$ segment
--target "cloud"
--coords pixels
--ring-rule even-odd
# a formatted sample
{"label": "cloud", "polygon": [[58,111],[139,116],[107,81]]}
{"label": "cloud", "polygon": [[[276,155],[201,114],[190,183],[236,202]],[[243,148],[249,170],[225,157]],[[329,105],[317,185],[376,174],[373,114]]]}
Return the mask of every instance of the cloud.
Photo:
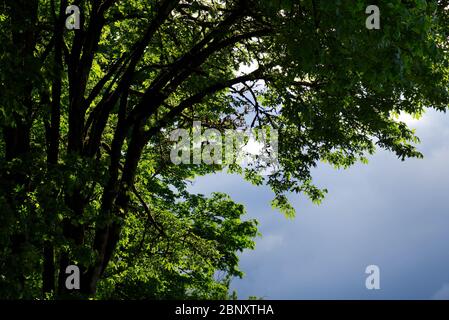
{"label": "cloud", "polygon": [[263,237],[258,241],[257,242],[257,248],[258,252],[264,252],[265,254],[279,249],[282,246],[284,239],[282,235],[269,234],[268,236]]}
{"label": "cloud", "polygon": [[[241,257],[241,267],[246,275],[242,280],[235,280],[232,285],[241,298],[256,296],[274,299],[424,299],[445,294],[449,287],[444,285],[437,295],[434,290],[444,283],[449,283],[449,206],[448,198],[449,184],[449,117],[437,112],[429,112],[424,115],[423,122],[411,123],[423,141],[419,148],[425,155],[425,159],[412,159],[402,162],[389,152],[380,152],[371,158],[368,165],[359,164],[348,170],[335,170],[323,164],[313,172],[317,185],[329,188],[329,194],[322,205],[316,206],[303,197],[290,197],[298,213],[295,220],[288,220],[270,207],[271,191],[264,187],[256,187],[244,182],[241,177],[223,174],[199,178],[192,189],[193,192],[209,193],[214,190],[228,193],[235,201],[245,204],[249,218],[257,218],[263,237],[256,239],[256,250],[244,252]],[[379,265],[381,272],[381,290],[366,290],[365,285],[365,267],[371,264]]]}
{"label": "cloud", "polygon": [[431,299],[434,300],[449,300],[449,283],[446,283],[433,295]]}

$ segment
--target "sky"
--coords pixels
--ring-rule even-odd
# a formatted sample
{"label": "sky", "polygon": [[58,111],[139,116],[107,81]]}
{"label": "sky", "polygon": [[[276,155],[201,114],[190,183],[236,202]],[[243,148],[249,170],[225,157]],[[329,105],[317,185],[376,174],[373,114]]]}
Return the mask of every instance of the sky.
{"label": "sky", "polygon": [[[241,254],[240,266],[245,276],[232,282],[232,288],[242,300],[254,296],[266,299],[449,299],[449,115],[429,110],[419,122],[409,117],[402,117],[411,127],[416,128],[417,134],[421,139],[419,149],[424,155],[424,159],[409,159],[402,163],[393,153],[380,151],[371,157],[368,164],[358,164],[347,170],[337,170],[323,164],[314,170],[313,175],[316,184],[330,191],[321,205],[316,205],[303,196],[294,195],[290,198],[298,213],[294,219],[288,219],[270,207],[273,195],[269,188],[253,186],[238,176],[222,173],[217,176],[200,177],[192,184],[191,191],[207,195],[211,192],[223,192],[229,194],[236,202],[244,204],[247,210],[246,219],[257,218],[262,236],[256,239],[256,249],[245,251]],[[380,290],[368,290],[365,285],[366,277],[365,270],[368,265],[377,265],[380,270]]]}

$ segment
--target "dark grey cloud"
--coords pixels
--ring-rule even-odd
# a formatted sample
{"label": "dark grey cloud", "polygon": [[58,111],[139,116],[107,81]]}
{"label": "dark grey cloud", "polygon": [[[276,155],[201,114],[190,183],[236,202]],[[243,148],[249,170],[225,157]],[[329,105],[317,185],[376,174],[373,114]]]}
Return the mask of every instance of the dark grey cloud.
{"label": "dark grey cloud", "polygon": [[[388,152],[380,152],[372,157],[368,165],[359,164],[347,170],[335,170],[324,165],[315,170],[314,177],[317,184],[328,189],[329,193],[322,205],[318,206],[301,197],[291,197],[297,211],[297,217],[293,220],[288,220],[269,206],[273,195],[268,188],[255,187],[243,181],[240,177],[223,174],[199,178],[192,187],[192,191],[207,194],[211,191],[227,192],[236,201],[246,205],[249,217],[258,219],[263,236],[257,240],[257,250],[244,252],[241,258],[241,266],[246,275],[243,280],[234,280],[233,285],[240,297],[257,296],[271,299],[449,299],[449,116],[430,111],[421,121],[411,123],[421,138],[420,150],[424,153],[425,159],[413,159],[401,162]],[[365,267],[372,264],[379,265],[381,272],[381,290],[371,292],[365,288]]]}

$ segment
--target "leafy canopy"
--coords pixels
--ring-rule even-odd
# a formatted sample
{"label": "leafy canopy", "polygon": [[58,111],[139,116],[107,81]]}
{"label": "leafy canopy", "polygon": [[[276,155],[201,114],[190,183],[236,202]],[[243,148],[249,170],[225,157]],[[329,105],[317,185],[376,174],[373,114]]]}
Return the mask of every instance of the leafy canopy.
{"label": "leafy canopy", "polygon": [[[81,29],[68,31],[64,28],[67,0],[1,0],[0,6],[0,208],[0,297],[12,298],[23,297],[172,298],[228,298],[229,280],[242,274],[238,267],[238,251],[254,248],[254,238],[257,234],[256,222],[243,220],[244,208],[225,195],[216,193],[209,197],[188,193],[188,183],[195,177],[223,170],[241,174],[253,184],[270,186],[274,193],[273,205],[289,217],[295,213],[287,198],[288,193],[303,193],[318,203],[326,192],[313,185],[311,171],[320,160],[345,169],[380,148],[392,151],[401,159],[422,156],[414,147],[419,138],[396,116],[403,112],[419,116],[428,108],[445,111],[449,102],[448,10],[446,1],[399,0],[377,3],[381,13],[381,30],[368,30],[365,26],[366,1],[208,0],[111,0],[73,1],[81,10]],[[271,127],[279,131],[279,166],[273,168],[261,158],[246,166],[173,165],[170,160],[169,132],[176,128],[191,129],[194,120],[217,130]],[[75,294],[64,289],[65,267],[71,264],[79,265],[82,273],[80,291]]]}

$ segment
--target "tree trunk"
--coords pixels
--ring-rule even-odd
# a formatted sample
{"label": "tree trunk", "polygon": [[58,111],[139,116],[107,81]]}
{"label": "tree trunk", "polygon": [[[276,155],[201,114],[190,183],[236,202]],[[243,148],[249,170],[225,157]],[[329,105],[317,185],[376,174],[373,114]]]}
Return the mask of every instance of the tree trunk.
{"label": "tree trunk", "polygon": [[[15,103],[23,108],[20,113],[13,109],[12,111],[14,122],[10,125],[3,128],[3,136],[5,143],[5,158],[8,162],[14,159],[29,160],[30,144],[31,116],[33,104],[32,103],[32,94],[33,84],[31,78],[34,63],[35,33],[35,25],[37,20],[38,4],[38,0],[17,0],[10,2],[6,5],[10,12],[13,21],[12,28],[12,47],[18,59],[16,66],[18,72],[23,73],[22,79],[23,83],[18,83],[12,82],[8,84],[17,94]],[[6,197],[10,203],[10,207],[16,212],[19,212],[18,207],[23,204],[26,194],[29,190],[30,192],[25,170],[16,170],[9,173],[4,177],[10,186],[8,193]],[[12,254],[11,259],[12,265],[16,266],[16,280],[22,289],[25,287],[25,275],[22,271],[23,264],[21,260],[21,255],[23,251],[23,246],[27,240],[27,235],[20,232],[11,236],[11,250]],[[23,191],[19,194],[15,193],[16,186],[24,186]]]}
{"label": "tree trunk", "polygon": [[[61,105],[62,79],[63,63],[62,59],[64,20],[67,0],[61,0],[59,11],[59,16],[55,22],[54,37],[55,35],[54,62],[54,69],[52,87],[51,116],[51,122],[47,134],[47,143],[48,147],[47,154],[47,165],[49,173],[58,163],[59,152]],[[44,242],[43,255],[44,260],[43,265],[43,272],[42,276],[43,280],[43,294],[55,291],[55,256],[54,247],[52,240]],[[56,214],[50,207],[47,213],[47,221],[51,221]],[[56,196],[56,191],[53,192]]]}

